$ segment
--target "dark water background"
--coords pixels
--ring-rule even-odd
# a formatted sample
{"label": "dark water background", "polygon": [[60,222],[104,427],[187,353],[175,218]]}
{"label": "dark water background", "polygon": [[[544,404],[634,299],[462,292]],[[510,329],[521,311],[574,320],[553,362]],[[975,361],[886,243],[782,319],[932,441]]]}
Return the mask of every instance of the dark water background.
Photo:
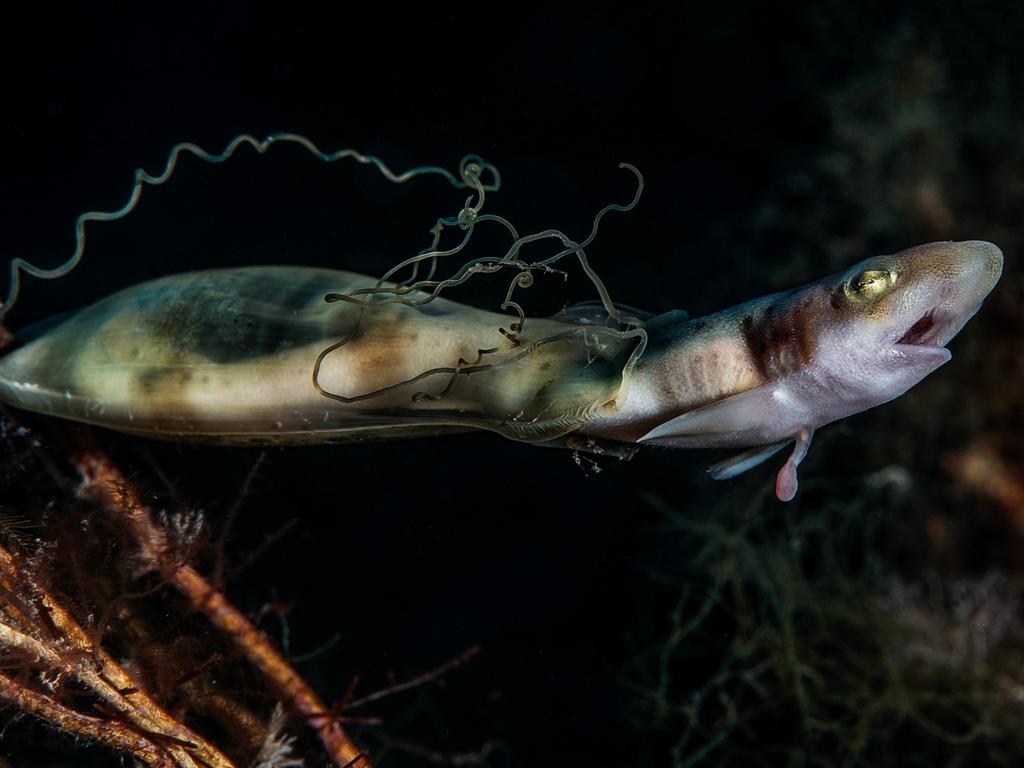
{"label": "dark water background", "polygon": [[[159,172],[171,145],[188,140],[216,152],[238,133],[296,131],[330,150],[347,146],[378,155],[396,169],[429,163],[453,167],[469,151],[499,166],[505,186],[486,203],[525,232],[555,226],[580,239],[602,205],[629,200],[634,188],[620,161],[639,166],[647,184],[636,211],[607,218],[589,256],[618,300],[659,312],[682,307],[697,315],[821,276],[867,256],[937,239],[990,239],[1006,251],[1006,275],[987,307],[952,345],[955,361],[898,403],[821,431],[802,472],[803,491],[787,510],[766,495],[775,475],[771,465],[726,485],[706,479],[707,454],[645,451],[626,464],[604,459],[599,474],[579,468],[568,453],[533,449],[489,435],[267,452],[228,545],[238,562],[290,519],[296,526],[228,588],[238,605],[254,615],[268,602],[286,606],[290,650],[300,655],[334,640],[324,652],[298,665],[330,702],[339,699],[356,673],[366,691],[429,669],[478,644],[482,654],[446,679],[381,707],[385,725],[355,732],[378,750],[397,739],[454,754],[493,745],[486,763],[493,766],[1011,764],[1022,748],[1008,723],[1022,715],[1017,593],[1023,506],[987,481],[1020,482],[1021,209],[1024,204],[1024,13],[1014,4],[820,4],[800,10],[742,1],[652,11],[629,6],[570,15],[502,7],[309,11],[226,4],[194,14],[168,6],[147,13],[10,9],[0,31],[0,255],[56,265],[71,251],[75,215],[124,203],[135,166]],[[93,226],[80,270],[58,284],[27,280],[12,328],[79,305],[143,279],[193,268],[268,263],[326,265],[375,274],[426,245],[435,218],[457,212],[463,195],[429,178],[394,187],[363,166],[320,164],[296,147],[278,146],[261,158],[245,150],[222,167],[186,159],[169,185],[145,191],[138,212],[122,223]],[[96,431],[98,440],[159,505],[202,507],[215,529],[237,498],[259,451],[158,444]],[[4,732],[0,748],[18,766],[119,765],[117,759],[19,721]],[[578,273],[568,284],[541,285],[527,311],[542,315],[590,294]],[[957,609],[967,591],[997,616],[975,637]],[[980,483],[955,469],[985,437]],[[677,629],[693,616],[706,620],[690,643],[670,643],[675,608]],[[935,695],[902,710],[892,682]],[[949,659],[944,639],[964,630],[970,659]],[[494,304],[503,289],[491,285],[452,297]],[[430,765],[403,750],[390,750],[380,766]],[[723,669],[751,684],[724,694],[713,680]],[[167,633],[203,632],[182,619],[168,618]],[[953,705],[916,721],[940,694]],[[812,656],[802,691],[801,642]],[[885,682],[870,675],[887,663],[897,670]],[[718,536],[740,530],[749,550]],[[860,720],[870,702],[895,702]],[[280,638],[280,623],[267,617],[261,625]],[[925,637],[942,647],[916,652]]]}

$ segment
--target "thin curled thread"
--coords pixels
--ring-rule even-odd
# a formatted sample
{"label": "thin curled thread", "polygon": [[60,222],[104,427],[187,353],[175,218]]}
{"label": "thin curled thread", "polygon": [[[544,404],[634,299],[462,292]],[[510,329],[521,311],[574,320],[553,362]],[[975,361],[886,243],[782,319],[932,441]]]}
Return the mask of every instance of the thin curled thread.
{"label": "thin curled thread", "polygon": [[[396,265],[378,280],[378,288],[407,265],[412,264],[412,273],[401,285],[415,280],[418,275],[419,267],[423,260],[430,260],[431,264],[426,279],[431,280],[436,271],[438,260],[431,252],[438,248],[440,240],[446,225],[453,226],[457,225],[465,229],[469,228],[467,223],[476,219],[486,200],[486,191],[496,191],[500,186],[500,176],[495,166],[484,163],[479,155],[471,154],[463,157],[459,166],[459,176],[462,188],[473,188],[478,197],[474,204],[472,196],[467,198],[460,213],[455,218],[440,218],[431,230],[432,244],[411,260]],[[497,184],[487,185],[482,182],[480,177],[485,170],[489,170]]]}
{"label": "thin curled thread", "polygon": [[[240,134],[230,141],[221,153],[213,154],[191,142],[179,143],[171,149],[162,172],[155,176],[138,167],[134,173],[134,182],[130,196],[122,207],[113,211],[89,211],[78,216],[75,223],[75,249],[71,256],[59,266],[49,269],[40,268],[20,256],[12,259],[9,268],[9,286],[7,295],[0,307],[0,321],[12,309],[20,292],[22,272],[41,279],[57,279],[70,273],[78,264],[83,256],[86,241],[85,224],[95,221],[105,222],[123,219],[134,210],[146,185],[155,186],[164,184],[174,173],[180,156],[185,152],[212,164],[219,164],[230,158],[241,145],[251,146],[258,154],[264,154],[272,144],[284,142],[297,144],[305,148],[319,160],[330,163],[349,157],[362,164],[374,166],[385,178],[394,183],[402,183],[421,175],[439,175],[455,188],[469,188],[467,168],[474,168],[472,186],[479,196],[479,205],[483,204],[484,191],[497,191],[501,185],[501,178],[497,168],[475,155],[467,155],[460,163],[458,177],[444,168],[436,166],[420,166],[396,174],[379,158],[348,148],[329,153],[324,152],[308,138],[295,133],[279,132],[268,135],[263,141],[249,134]],[[484,183],[480,177],[486,170],[491,176],[491,182]]]}
{"label": "thin curled thread", "polygon": [[[462,284],[471,274],[472,270],[493,272],[505,266],[516,266],[522,269],[561,272],[550,268],[552,264],[573,253],[577,253],[586,275],[594,283],[605,309],[613,320],[620,323],[625,322],[600,278],[590,266],[583,250],[596,238],[601,219],[609,212],[628,212],[637,205],[644,187],[643,176],[634,165],[623,163],[618,166],[630,170],[637,178],[638,184],[633,199],[627,204],[608,204],[595,215],[590,235],[578,245],[557,229],[546,229],[533,234],[520,237],[511,222],[500,216],[478,214],[483,202],[474,208],[468,206],[456,217],[440,219],[432,232],[439,232],[442,227],[460,226],[467,232],[460,243],[451,249],[436,250],[439,237],[435,234],[435,249],[423,251],[395,265],[379,279],[374,287],[357,289],[344,294],[329,294],[329,301],[345,301],[376,304],[401,303],[410,306],[420,306],[434,300],[444,288]],[[503,225],[515,240],[503,257],[484,257],[465,263],[453,277],[441,281],[425,280],[410,284],[407,280],[389,288],[382,285],[404,268],[426,260],[455,254],[463,250],[470,241],[476,222],[494,221]],[[547,238],[559,238],[565,249],[540,262],[528,263],[517,258],[523,246]],[[408,293],[429,291],[427,295],[415,300],[402,298]],[[364,295],[369,296],[365,302],[359,301],[355,297]],[[380,294],[392,294],[391,298],[377,299]],[[469,210],[470,216],[464,216]]]}
{"label": "thin curled thread", "polygon": [[[424,252],[395,266],[379,280],[374,288],[358,289],[348,294],[328,294],[327,301],[349,301],[360,305],[353,331],[349,335],[322,351],[314,366],[313,384],[322,395],[347,403],[351,403],[378,396],[397,387],[426,378],[422,374],[397,384],[352,397],[346,397],[323,389],[318,382],[320,368],[325,357],[338,348],[348,343],[357,333],[365,307],[370,303],[400,303],[410,306],[419,306],[435,299],[444,288],[462,283],[475,273],[496,271],[505,266],[515,265],[525,269],[513,279],[501,308],[505,310],[511,307],[517,311],[518,319],[508,329],[498,328],[509,343],[496,347],[478,350],[476,359],[471,363],[460,357],[457,366],[432,369],[427,375],[449,372],[453,376],[440,393],[433,395],[423,392],[414,393],[413,400],[438,399],[449,391],[459,373],[466,374],[495,369],[522,359],[522,354],[502,363],[481,366],[480,361],[486,355],[515,348],[520,344],[518,337],[526,322],[521,306],[510,299],[516,287],[527,287],[533,283],[532,268],[552,271],[551,264],[571,253],[577,253],[584,271],[594,284],[610,317],[621,324],[636,326],[640,323],[634,318],[623,318],[613,303],[603,283],[590,266],[582,249],[596,237],[600,221],[609,211],[629,211],[638,203],[643,187],[643,179],[638,169],[628,164],[619,164],[635,173],[638,180],[638,188],[631,202],[625,205],[613,204],[606,206],[595,216],[590,235],[579,245],[557,230],[551,229],[516,239],[503,258],[490,257],[466,263],[453,278],[438,282],[422,281],[411,286],[403,285],[384,289],[381,284],[388,277],[413,262],[461,251],[469,240],[476,221],[488,219],[501,222],[513,235],[517,234],[510,222],[498,216],[465,216],[465,209],[456,219],[439,220],[439,224],[456,221],[468,231],[462,241],[456,248],[445,251]],[[567,248],[540,263],[528,264],[516,258],[522,246],[546,237],[558,237]],[[646,347],[646,332],[636,328],[640,332],[626,331],[626,336],[640,336],[640,342],[627,362],[624,373],[631,370]],[[434,290],[419,299],[405,299],[404,295],[428,285]],[[373,301],[378,293],[397,294],[391,298]],[[601,329],[616,336],[624,333]],[[355,299],[355,295],[367,295],[365,300]],[[479,205],[473,213],[478,213]]]}
{"label": "thin curled thread", "polygon": [[[519,361],[543,345],[579,335],[579,329],[540,339],[506,360],[483,364],[483,357],[519,347],[526,320],[524,309],[513,298],[516,288],[529,288],[534,282],[533,271],[565,273],[551,266],[570,254],[576,254],[583,270],[597,290],[601,302],[610,319],[627,329],[587,328],[589,332],[605,333],[620,339],[639,338],[622,371],[624,375],[631,371],[646,348],[648,335],[637,318],[623,315],[612,301],[605,285],[589,263],[584,250],[596,237],[601,220],[609,212],[628,212],[638,204],[644,185],[643,176],[634,165],[623,163],[618,166],[629,170],[637,177],[637,189],[628,204],[613,203],[605,206],[595,215],[589,235],[580,243],[574,242],[558,229],[550,229],[520,237],[512,223],[500,216],[480,214],[484,197],[481,190],[476,207],[467,204],[457,217],[439,219],[432,232],[434,236],[432,247],[397,264],[382,276],[373,287],[356,289],[347,293],[331,293],[324,298],[328,302],[344,301],[358,305],[356,318],[351,331],[343,338],[321,351],[314,364],[313,385],[321,395],[343,403],[350,404],[379,396],[435,375],[448,374],[450,378],[442,390],[435,394],[419,391],[412,395],[413,402],[440,399],[449,392],[458,376],[498,370]],[[413,307],[422,306],[436,299],[446,288],[462,284],[476,274],[496,272],[511,265],[520,270],[511,281],[501,311],[514,310],[517,318],[507,328],[497,328],[507,343],[489,348],[479,348],[472,363],[460,357],[456,365],[433,368],[402,381],[365,393],[349,396],[331,392],[320,385],[319,374],[326,357],[347,344],[357,335],[367,307],[395,303]],[[437,281],[431,279],[439,257],[456,254],[466,247],[478,222],[495,220],[509,231],[515,240],[502,257],[483,257],[464,263],[452,277]],[[518,257],[524,246],[546,238],[556,238],[562,241],[563,249],[554,255],[536,262],[527,262]],[[412,266],[414,276],[419,263],[431,260],[431,274],[426,280],[398,283],[392,287],[383,286],[388,279],[404,268]],[[443,228],[455,226],[465,229],[461,243],[452,248],[443,250],[437,248]]]}

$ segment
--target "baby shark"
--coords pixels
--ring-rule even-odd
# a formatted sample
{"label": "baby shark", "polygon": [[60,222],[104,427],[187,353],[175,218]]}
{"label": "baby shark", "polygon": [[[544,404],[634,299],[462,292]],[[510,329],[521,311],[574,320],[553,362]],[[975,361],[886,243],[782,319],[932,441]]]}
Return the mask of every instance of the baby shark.
{"label": "baby shark", "polygon": [[[1001,276],[1003,253],[988,241],[936,242],[868,259],[839,274],[697,319],[676,311],[656,317],[637,313],[627,333],[610,328],[606,309],[572,308],[551,318],[525,318],[509,333],[509,317],[439,298],[429,302],[372,303],[323,299],[347,290],[349,298],[381,282],[354,273],[301,267],[256,267],[177,274],[125,289],[71,315],[0,360],[0,399],[12,406],[150,437],[239,444],[294,444],[387,438],[487,429],[524,442],[574,444],[594,440],[675,448],[736,448],[741,453],[710,468],[712,478],[733,478],[791,444],[794,448],[775,479],[778,499],[790,501],[798,491],[797,471],[817,428],[897,398],[952,358],[946,346],[976,312]],[[494,346],[498,328],[509,343]],[[425,393],[429,380],[447,382]]]}

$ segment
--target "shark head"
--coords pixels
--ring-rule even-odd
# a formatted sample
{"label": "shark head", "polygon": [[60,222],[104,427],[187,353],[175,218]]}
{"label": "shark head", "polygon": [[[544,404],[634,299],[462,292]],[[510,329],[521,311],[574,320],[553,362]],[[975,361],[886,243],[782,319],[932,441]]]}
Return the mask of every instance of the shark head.
{"label": "shark head", "polygon": [[822,314],[814,365],[822,379],[833,383],[837,394],[843,393],[851,412],[889,401],[902,394],[952,358],[946,345],[975,314],[1002,274],[1003,255],[998,246],[982,241],[932,243],[863,261],[844,272],[817,284],[828,300],[818,305]]}
{"label": "shark head", "polygon": [[[647,431],[636,438],[640,442],[682,447],[751,447],[746,451],[714,465],[708,471],[717,479],[732,477],[760,463],[792,441],[795,449],[776,477],[776,494],[781,501],[791,500],[797,492],[797,467],[805,456],[816,428],[895,399],[952,358],[946,345],[975,314],[1002,274],[1003,255],[995,245],[981,241],[934,243],[868,259],[839,274],[796,289],[755,300],[689,325],[681,324],[663,332],[662,354],[651,378],[662,380],[661,388],[647,387],[654,393],[671,392],[662,382],[677,379],[702,382],[706,377],[685,374],[696,358],[716,357],[730,363],[721,369],[736,381],[724,382],[721,393],[703,404],[671,415],[672,403],[649,397],[663,408],[638,408]],[[710,329],[703,335],[686,333],[694,325]]]}

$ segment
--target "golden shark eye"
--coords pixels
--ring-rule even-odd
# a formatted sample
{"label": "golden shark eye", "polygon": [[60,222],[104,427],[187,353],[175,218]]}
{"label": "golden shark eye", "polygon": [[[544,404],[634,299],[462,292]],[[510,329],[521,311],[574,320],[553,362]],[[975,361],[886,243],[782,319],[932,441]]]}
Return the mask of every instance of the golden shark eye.
{"label": "golden shark eye", "polygon": [[899,273],[892,270],[867,270],[853,277],[844,284],[844,291],[850,298],[855,300],[876,299],[889,292],[895,285]]}

